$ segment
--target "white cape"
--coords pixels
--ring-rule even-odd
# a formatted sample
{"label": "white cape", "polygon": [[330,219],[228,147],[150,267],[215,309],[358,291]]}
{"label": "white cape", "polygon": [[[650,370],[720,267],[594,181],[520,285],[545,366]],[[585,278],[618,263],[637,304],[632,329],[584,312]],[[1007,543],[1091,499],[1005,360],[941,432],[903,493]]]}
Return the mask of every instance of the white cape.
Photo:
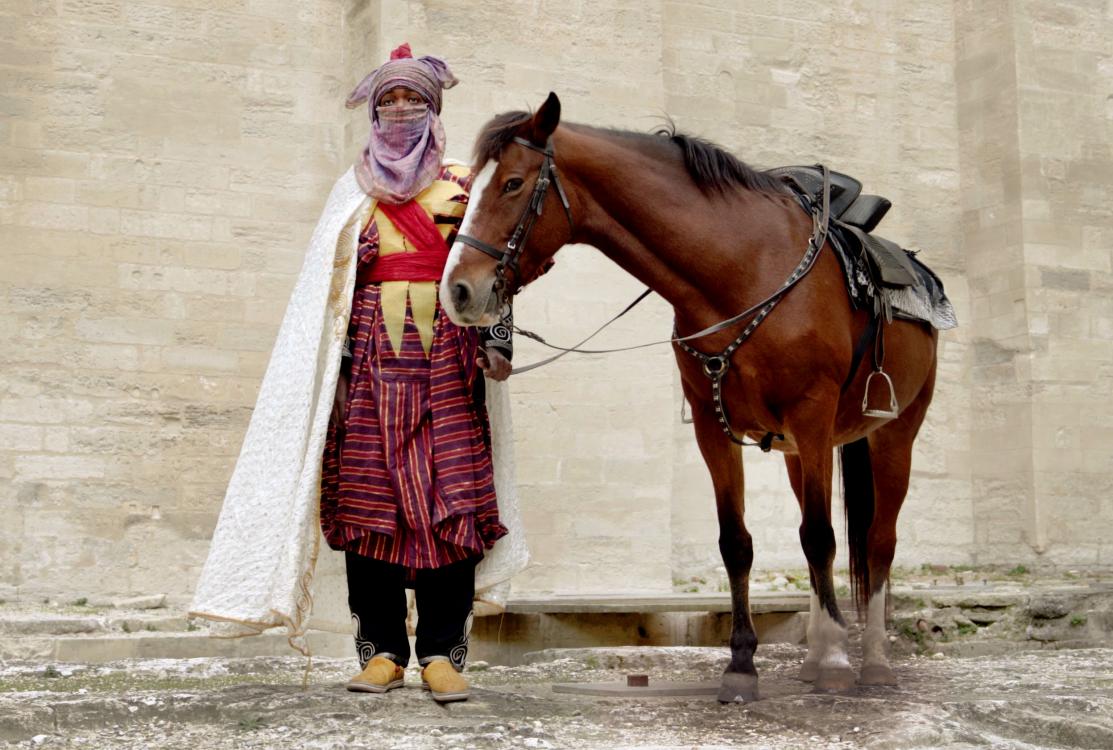
{"label": "white cape", "polygon": [[[315,231],[279,331],[237,463],[234,470],[189,613],[219,622],[222,635],[252,635],[277,626],[286,627],[292,645],[307,654],[304,636],[314,604],[315,575],[320,557],[334,556],[331,566],[343,572],[342,554],[329,551],[319,530],[319,486],[325,435],[331,411],[354,290],[358,237],[373,209],[373,201],[361,191],[351,168],[334,186]],[[486,555],[476,571],[476,615],[502,611],[511,579],[529,561],[517,505],[508,390],[506,384],[487,380],[487,404],[492,430],[495,482],[501,521],[510,531]],[[348,629],[347,615],[324,618],[335,629]],[[328,602],[334,612],[346,603]],[[332,585],[334,599],[343,595]]]}

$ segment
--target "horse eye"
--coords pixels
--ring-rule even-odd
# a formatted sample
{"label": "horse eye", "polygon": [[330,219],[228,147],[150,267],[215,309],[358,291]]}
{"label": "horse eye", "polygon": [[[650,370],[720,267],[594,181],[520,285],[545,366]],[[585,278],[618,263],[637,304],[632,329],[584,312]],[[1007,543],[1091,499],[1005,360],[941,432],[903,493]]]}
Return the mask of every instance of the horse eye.
{"label": "horse eye", "polygon": [[504,194],[512,192],[520,188],[523,184],[523,180],[519,178],[510,178],[505,184],[503,190]]}

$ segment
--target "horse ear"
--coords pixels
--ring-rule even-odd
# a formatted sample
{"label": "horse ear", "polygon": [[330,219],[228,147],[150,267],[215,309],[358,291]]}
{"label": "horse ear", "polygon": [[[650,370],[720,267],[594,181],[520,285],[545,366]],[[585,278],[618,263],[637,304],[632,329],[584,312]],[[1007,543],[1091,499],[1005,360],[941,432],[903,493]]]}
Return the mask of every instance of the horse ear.
{"label": "horse ear", "polygon": [[546,100],[532,117],[531,124],[531,141],[539,146],[544,147],[559,123],[560,119],[561,107],[559,99],[555,93],[550,92]]}

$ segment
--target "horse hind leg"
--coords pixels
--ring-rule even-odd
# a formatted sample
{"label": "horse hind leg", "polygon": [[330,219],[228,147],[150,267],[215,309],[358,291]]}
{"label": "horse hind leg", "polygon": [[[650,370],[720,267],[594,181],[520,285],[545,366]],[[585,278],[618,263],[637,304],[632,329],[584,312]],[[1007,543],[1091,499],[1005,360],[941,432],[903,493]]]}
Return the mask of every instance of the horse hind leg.
{"label": "horse hind leg", "polygon": [[[863,467],[860,461],[854,469],[866,471],[872,478],[874,501],[873,518],[869,528],[867,543],[867,555],[869,591],[866,624],[862,637],[863,656],[860,677],[860,685],[896,685],[897,681],[888,659],[889,644],[886,629],[886,609],[890,571],[895,552],[897,518],[908,490],[914,440],[924,417],[931,394],[930,382],[918,398],[903,411],[901,417],[875,431],[869,437]],[[852,470],[844,464],[844,473]]]}

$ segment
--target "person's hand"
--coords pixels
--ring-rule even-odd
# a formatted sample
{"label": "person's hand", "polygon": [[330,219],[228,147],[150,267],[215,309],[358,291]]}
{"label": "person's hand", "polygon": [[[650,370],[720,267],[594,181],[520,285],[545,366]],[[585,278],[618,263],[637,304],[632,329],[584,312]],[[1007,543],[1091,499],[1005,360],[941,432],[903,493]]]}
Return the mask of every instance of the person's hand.
{"label": "person's hand", "polygon": [[505,381],[510,375],[512,371],[512,366],[509,360],[499,352],[496,348],[493,347],[488,349],[480,351],[477,357],[477,363],[481,368],[486,376],[496,381]]}
{"label": "person's hand", "polygon": [[332,412],[332,418],[342,430],[347,418],[346,410],[349,385],[349,379],[348,374],[343,366],[342,366],[338,375],[337,385]]}

